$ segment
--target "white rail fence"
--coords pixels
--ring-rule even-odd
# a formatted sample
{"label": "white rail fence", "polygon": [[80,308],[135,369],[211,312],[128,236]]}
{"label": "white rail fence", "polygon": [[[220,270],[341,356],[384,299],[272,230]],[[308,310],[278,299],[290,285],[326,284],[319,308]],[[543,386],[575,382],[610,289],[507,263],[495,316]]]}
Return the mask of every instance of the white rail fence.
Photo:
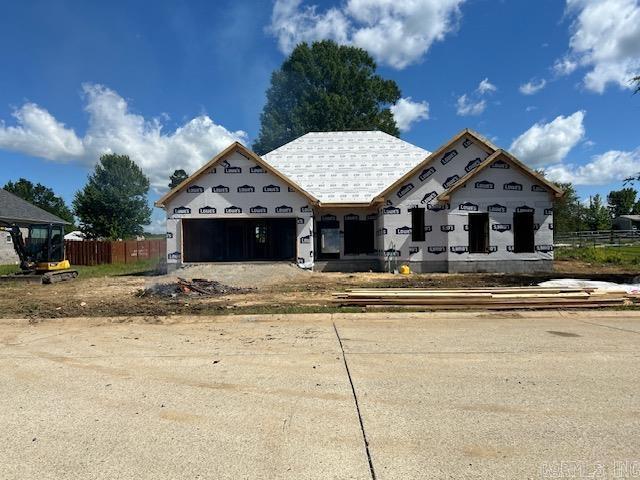
{"label": "white rail fence", "polygon": [[640,244],[640,230],[601,230],[597,231],[591,231],[569,232],[556,233],[554,237],[554,243],[556,247],[572,247],[595,246],[616,246]]}

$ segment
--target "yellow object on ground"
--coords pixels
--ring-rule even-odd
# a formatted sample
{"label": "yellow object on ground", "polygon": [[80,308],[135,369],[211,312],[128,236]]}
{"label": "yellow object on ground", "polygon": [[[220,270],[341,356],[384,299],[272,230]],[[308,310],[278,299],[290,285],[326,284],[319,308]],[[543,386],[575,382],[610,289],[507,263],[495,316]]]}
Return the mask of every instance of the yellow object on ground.
{"label": "yellow object on ground", "polygon": [[399,273],[405,275],[409,275],[411,272],[410,267],[407,265],[402,265],[399,270]]}

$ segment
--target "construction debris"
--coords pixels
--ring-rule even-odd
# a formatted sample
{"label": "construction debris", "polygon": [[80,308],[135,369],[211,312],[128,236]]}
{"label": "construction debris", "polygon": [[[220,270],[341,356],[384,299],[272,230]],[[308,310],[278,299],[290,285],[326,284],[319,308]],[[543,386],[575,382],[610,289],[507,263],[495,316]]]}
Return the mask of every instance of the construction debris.
{"label": "construction debris", "polygon": [[350,289],[343,293],[334,293],[334,302],[343,305],[382,306],[417,306],[433,309],[526,309],[608,307],[629,305],[640,301],[640,295],[628,293],[623,289],[616,290],[581,287],[533,287],[516,287],[473,289],[434,289],[388,288]]}
{"label": "construction debris", "polygon": [[156,284],[149,288],[140,291],[138,296],[149,296],[174,297],[181,296],[219,296],[229,294],[247,293],[252,289],[241,288],[225,285],[219,282],[205,279],[197,279],[195,278],[190,281],[183,278],[178,278],[174,283],[164,283]]}

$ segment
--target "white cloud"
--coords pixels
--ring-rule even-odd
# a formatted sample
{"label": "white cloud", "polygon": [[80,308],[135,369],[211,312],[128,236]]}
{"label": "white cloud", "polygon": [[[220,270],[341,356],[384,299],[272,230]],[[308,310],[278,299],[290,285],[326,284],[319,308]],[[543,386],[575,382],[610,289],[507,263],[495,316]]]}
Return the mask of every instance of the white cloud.
{"label": "white cloud", "polygon": [[474,101],[469,98],[466,93],[458,98],[456,103],[457,113],[460,116],[476,116],[482,114],[486,108],[486,101],[482,99],[480,100]]}
{"label": "white cloud", "polygon": [[73,130],[66,128],[64,124],[56,120],[50,113],[33,103],[27,103],[13,112],[17,126],[6,126],[4,122],[0,121],[0,147],[9,150],[22,152],[34,156],[64,162],[84,155],[84,146]]}
{"label": "white cloud", "polygon": [[85,84],[83,88],[86,110],[89,115],[89,125],[84,136],[80,137],[71,129],[67,128],[46,110],[32,103],[27,103],[15,112],[16,126],[0,125],[0,148],[11,150],[57,162],[79,162],[90,165],[98,161],[100,154],[115,152],[129,155],[150,178],[152,185],[158,189],[166,188],[169,175],[177,168],[182,168],[189,172],[193,172],[218,152],[234,141],[246,141],[247,135],[242,131],[230,131],[216,123],[206,115],[197,116],[171,132],[163,133],[163,126],[159,119],[147,120],[140,115],[131,112],[126,101],[114,91],[101,85]]}
{"label": "white cloud", "polygon": [[527,106],[525,110],[526,112],[530,112],[535,110],[539,107],[535,106]]}
{"label": "white cloud", "polygon": [[564,57],[555,61],[553,68],[553,70],[556,75],[563,76],[569,75],[575,71],[578,66],[577,62],[572,60],[568,57]]}
{"label": "white cloud", "polygon": [[519,89],[520,92],[525,95],[532,95],[543,89],[547,83],[545,79],[541,79],[541,80],[537,82],[534,79],[520,86]]}
{"label": "white cloud", "polygon": [[277,37],[280,50],[287,55],[299,42],[331,39],[342,44],[356,45],[367,50],[379,61],[397,69],[401,69],[422,59],[434,42],[443,40],[447,34],[456,29],[460,15],[460,5],[466,0],[348,0],[338,8],[330,8],[321,13],[316,5],[302,5],[302,0],[276,0],[274,6],[268,31]]}
{"label": "white cloud", "polygon": [[562,182],[570,182],[576,185],[604,185],[616,182],[620,182],[630,177],[636,176],[640,171],[640,148],[633,151],[618,151],[614,150],[592,157],[591,161],[585,165],[563,164],[553,165],[545,170],[545,175],[553,181]]}
{"label": "white cloud", "polygon": [[559,72],[570,72],[579,65],[590,69],[584,77],[584,83],[587,89],[600,93],[604,92],[609,83],[617,84],[622,88],[631,88],[629,81],[640,69],[640,3],[636,0],[567,0],[567,12],[575,17],[571,27],[570,52],[566,58],[556,63]]}
{"label": "white cloud", "polygon": [[475,91],[470,94],[464,94],[457,98],[456,105],[456,111],[459,116],[476,116],[482,114],[485,110],[487,105],[486,101],[483,97],[497,91],[497,87],[488,80],[488,78],[484,78],[479,84]]}
{"label": "white cloud", "polygon": [[425,101],[419,102],[414,102],[410,96],[406,98],[401,98],[396,104],[391,106],[390,109],[393,115],[398,128],[402,131],[410,130],[412,123],[422,120],[429,119],[429,103]]}
{"label": "white cloud", "polygon": [[567,117],[559,116],[549,123],[537,123],[513,141],[510,151],[533,168],[560,163],[567,155],[571,149],[581,141],[585,134],[585,129],[583,124],[585,111],[578,111]]}
{"label": "white cloud", "polygon": [[483,95],[487,93],[491,93],[497,91],[497,87],[491,83],[489,82],[488,78],[484,78],[480,83],[477,89],[478,93],[481,95]]}

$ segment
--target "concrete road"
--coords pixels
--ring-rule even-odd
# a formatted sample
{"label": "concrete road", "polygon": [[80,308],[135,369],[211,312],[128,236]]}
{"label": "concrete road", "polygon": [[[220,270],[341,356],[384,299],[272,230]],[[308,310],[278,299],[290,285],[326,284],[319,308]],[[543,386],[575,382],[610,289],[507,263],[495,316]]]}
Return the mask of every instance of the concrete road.
{"label": "concrete road", "polygon": [[640,312],[548,312],[540,313],[504,313],[378,314],[164,318],[155,323],[117,319],[68,319],[32,324],[19,320],[0,320],[0,479],[411,479],[640,478]]}

